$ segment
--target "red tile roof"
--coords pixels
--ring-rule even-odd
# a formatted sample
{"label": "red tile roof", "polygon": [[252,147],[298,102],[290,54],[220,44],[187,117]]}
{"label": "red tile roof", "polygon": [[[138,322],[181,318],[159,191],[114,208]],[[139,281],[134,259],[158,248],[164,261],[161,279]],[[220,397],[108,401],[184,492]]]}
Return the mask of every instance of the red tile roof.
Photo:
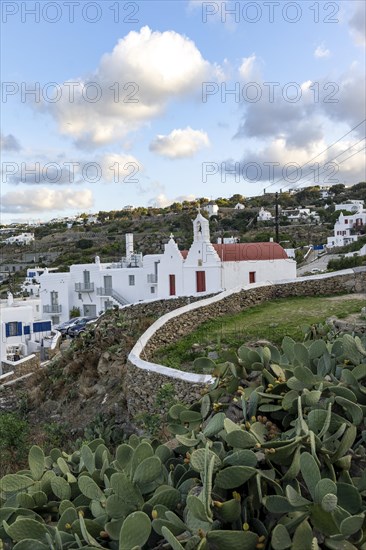
{"label": "red tile roof", "polygon": [[[226,244],[213,244],[213,246],[222,261],[253,261],[264,260],[289,259],[284,249],[278,243],[270,242],[259,242],[257,243],[248,243]],[[180,252],[185,260],[188,253],[187,249]]]}

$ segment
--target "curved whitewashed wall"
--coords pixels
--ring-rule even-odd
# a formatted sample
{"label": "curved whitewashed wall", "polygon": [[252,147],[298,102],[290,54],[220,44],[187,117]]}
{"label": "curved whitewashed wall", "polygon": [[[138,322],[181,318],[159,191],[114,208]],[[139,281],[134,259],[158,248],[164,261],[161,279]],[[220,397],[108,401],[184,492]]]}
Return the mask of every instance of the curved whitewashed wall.
{"label": "curved whitewashed wall", "polygon": [[219,316],[237,312],[267,300],[279,297],[302,295],[332,294],[343,292],[366,292],[366,268],[355,268],[332,273],[286,280],[274,283],[269,281],[265,283],[252,284],[226,291],[212,297],[195,302],[168,313],[159,318],[139,339],[129,354],[126,381],[126,391],[129,410],[132,415],[142,411],[156,412],[155,403],[156,393],[163,384],[173,383],[176,389],[176,395],[179,400],[191,403],[197,400],[203,387],[214,380],[211,376],[185,372],[163,366],[149,361],[149,357],[157,348],[169,344],[190,333],[200,324],[205,321]]}

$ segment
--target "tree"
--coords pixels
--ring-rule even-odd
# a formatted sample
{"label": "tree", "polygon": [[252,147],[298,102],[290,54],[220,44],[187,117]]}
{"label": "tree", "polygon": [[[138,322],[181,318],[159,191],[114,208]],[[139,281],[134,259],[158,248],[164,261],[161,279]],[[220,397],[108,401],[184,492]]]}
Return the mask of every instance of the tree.
{"label": "tree", "polygon": [[343,184],[336,184],[332,186],[331,186],[329,190],[331,192],[335,194],[335,195],[339,195],[341,193],[345,191],[345,185]]}

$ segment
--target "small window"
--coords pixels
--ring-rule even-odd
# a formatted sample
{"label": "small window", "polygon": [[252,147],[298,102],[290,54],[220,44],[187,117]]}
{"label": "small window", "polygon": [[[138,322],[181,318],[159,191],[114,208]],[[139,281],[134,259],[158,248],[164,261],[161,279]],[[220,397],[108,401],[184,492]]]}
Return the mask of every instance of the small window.
{"label": "small window", "polygon": [[251,284],[256,282],[256,272],[249,272],[249,283]]}
{"label": "small window", "polygon": [[58,305],[58,292],[56,291],[51,291],[50,293],[51,305],[54,306]]}
{"label": "small window", "polygon": [[135,284],[135,275],[129,275],[129,286],[134,286]]}
{"label": "small window", "polygon": [[152,295],[153,294],[155,293],[155,287],[152,286],[150,289]]}
{"label": "small window", "polygon": [[36,312],[39,312],[39,305],[36,305]]}

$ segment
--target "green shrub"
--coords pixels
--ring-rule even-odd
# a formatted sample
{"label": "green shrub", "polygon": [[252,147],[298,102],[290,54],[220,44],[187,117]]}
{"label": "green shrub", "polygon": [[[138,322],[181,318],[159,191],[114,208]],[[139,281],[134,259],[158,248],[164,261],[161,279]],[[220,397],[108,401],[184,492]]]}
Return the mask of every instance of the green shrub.
{"label": "green shrub", "polygon": [[327,269],[331,271],[335,271],[360,266],[364,263],[365,259],[363,257],[356,255],[349,257],[344,257],[337,259],[333,259],[328,262]]}
{"label": "green shrub", "polygon": [[22,462],[26,458],[27,449],[26,444],[28,432],[28,423],[24,420],[14,413],[0,413],[0,454],[1,458],[0,463],[0,474],[2,475],[13,468],[15,464]]}
{"label": "green shrub", "polygon": [[81,314],[80,308],[76,306],[73,306],[69,313],[69,317],[72,318],[79,317]]}

